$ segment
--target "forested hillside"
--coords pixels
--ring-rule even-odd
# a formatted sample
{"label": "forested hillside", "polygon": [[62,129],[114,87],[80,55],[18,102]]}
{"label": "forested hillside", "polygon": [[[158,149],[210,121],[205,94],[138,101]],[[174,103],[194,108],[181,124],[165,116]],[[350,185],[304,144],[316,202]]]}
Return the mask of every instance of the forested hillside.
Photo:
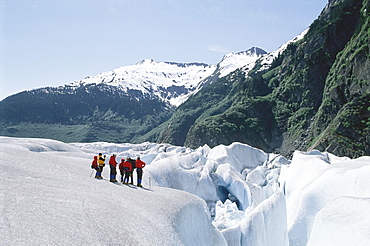
{"label": "forested hillside", "polygon": [[84,85],[76,88],[67,86],[56,88],[51,87],[22,92],[4,99],[0,106],[1,115],[0,130],[0,135],[7,136],[50,138],[67,142],[90,142],[99,141],[122,142],[130,142],[135,136],[144,134],[169,118],[174,109],[157,98],[146,95],[139,91],[131,90],[125,93],[115,87],[105,84],[91,85]]}

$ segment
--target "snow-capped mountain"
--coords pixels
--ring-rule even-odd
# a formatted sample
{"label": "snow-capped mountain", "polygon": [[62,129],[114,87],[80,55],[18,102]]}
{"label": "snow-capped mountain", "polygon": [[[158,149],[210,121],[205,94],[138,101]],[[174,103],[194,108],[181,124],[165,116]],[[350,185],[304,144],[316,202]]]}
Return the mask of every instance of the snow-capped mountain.
{"label": "snow-capped mountain", "polygon": [[239,68],[245,67],[245,70],[249,70],[253,68],[258,58],[267,54],[267,52],[259,48],[255,47],[252,48],[246,51],[235,53],[229,53],[224,56],[222,60],[219,64],[220,77],[223,77],[229,74]]}
{"label": "snow-capped mountain", "polygon": [[94,76],[88,77],[82,80],[77,81],[68,85],[75,87],[91,84],[99,84],[103,83],[112,86],[116,87],[126,93],[131,90],[139,91],[145,94],[150,94],[174,106],[178,106],[186,100],[188,94],[195,90],[200,81],[209,76],[213,73],[216,67],[215,65],[209,65],[202,63],[187,63],[165,62],[157,62],[152,59],[145,59],[134,65],[120,67],[108,72],[104,72]]}
{"label": "snow-capped mountain", "polygon": [[138,91],[142,93],[158,97],[162,101],[166,102],[173,106],[178,106],[188,99],[188,97],[201,89],[203,84],[202,81],[217,72],[217,77],[223,77],[239,68],[247,66],[251,68],[255,65],[256,60],[267,52],[259,48],[254,47],[246,51],[235,53],[229,53],[225,55],[220,63],[216,65],[210,65],[202,63],[157,62],[152,59],[146,59],[141,61],[134,65],[120,67],[107,72],[104,72],[94,76],[89,76],[84,79],[76,81],[66,86],[71,87],[77,87],[94,84],[104,84],[115,87],[125,93],[131,90]]}

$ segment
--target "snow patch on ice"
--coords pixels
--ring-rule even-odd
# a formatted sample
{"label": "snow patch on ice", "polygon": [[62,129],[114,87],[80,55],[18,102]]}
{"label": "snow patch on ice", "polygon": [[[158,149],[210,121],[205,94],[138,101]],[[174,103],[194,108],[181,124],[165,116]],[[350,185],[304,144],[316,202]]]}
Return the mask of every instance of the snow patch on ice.
{"label": "snow patch on ice", "polygon": [[[290,166],[282,168],[279,180],[284,184],[287,202],[287,217],[289,237],[291,245],[306,245],[311,237],[317,237],[313,234],[318,230],[312,231],[313,225],[317,214],[321,212],[325,207],[339,197],[346,196],[366,198],[370,198],[370,178],[370,157],[364,157],[353,160],[345,157],[339,158],[327,153],[323,153],[316,151],[307,153],[296,151],[294,155]],[[365,220],[370,221],[370,214],[363,214]],[[347,245],[343,243],[336,245]]]}

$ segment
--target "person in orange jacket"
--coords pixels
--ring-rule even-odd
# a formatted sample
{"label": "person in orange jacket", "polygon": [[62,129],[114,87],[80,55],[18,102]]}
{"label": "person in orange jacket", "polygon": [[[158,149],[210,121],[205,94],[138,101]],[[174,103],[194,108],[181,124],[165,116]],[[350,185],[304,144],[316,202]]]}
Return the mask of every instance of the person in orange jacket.
{"label": "person in orange jacket", "polygon": [[[123,166],[125,173],[125,175],[123,183],[125,184],[129,184],[129,178],[132,172],[132,164],[129,159],[128,157],[124,163],[123,162]],[[131,181],[133,181],[132,178]]]}
{"label": "person in orange jacket", "polygon": [[117,182],[116,177],[117,173],[116,169],[117,163],[115,157],[116,159],[116,155],[114,153],[110,158],[109,162],[110,168],[110,182]]}
{"label": "person in orange jacket", "polygon": [[103,169],[105,165],[105,163],[106,155],[103,156],[102,153],[99,153],[98,159],[97,162],[98,160],[99,172],[98,170],[95,178],[99,179],[103,179],[103,177],[101,175],[103,171]]}
{"label": "person in orange jacket", "polygon": [[137,177],[137,186],[142,187],[141,183],[142,181],[143,169],[146,165],[146,163],[139,158],[141,157],[137,157],[136,163]]}
{"label": "person in orange jacket", "polygon": [[121,180],[119,180],[123,183],[124,183],[123,180],[125,175],[124,166],[125,159],[123,158],[122,157],[120,164],[119,163],[119,168],[121,175]]}

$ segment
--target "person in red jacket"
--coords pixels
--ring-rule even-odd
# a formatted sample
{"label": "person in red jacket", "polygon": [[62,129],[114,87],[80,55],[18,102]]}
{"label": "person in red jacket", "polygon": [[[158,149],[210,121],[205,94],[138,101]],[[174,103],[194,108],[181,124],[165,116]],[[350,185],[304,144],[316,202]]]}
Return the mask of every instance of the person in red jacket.
{"label": "person in red jacket", "polygon": [[125,175],[123,183],[125,184],[129,184],[129,179],[130,175],[132,172],[132,164],[129,159],[128,157],[125,162],[123,164],[123,168],[125,172]]}
{"label": "person in red jacket", "polygon": [[98,164],[98,156],[94,156],[94,160],[92,161],[91,168],[96,170],[96,174],[95,178],[97,178],[98,172],[100,170]]}
{"label": "person in red jacket", "polygon": [[110,182],[117,182],[116,177],[117,172],[116,169],[117,163],[115,157],[116,159],[116,155],[114,153],[110,158],[109,162],[110,168]]}
{"label": "person in red jacket", "polygon": [[122,157],[120,164],[119,163],[119,168],[121,175],[121,180],[119,180],[123,183],[124,183],[123,180],[125,175],[124,166],[125,159],[123,158]]}
{"label": "person in red jacket", "polygon": [[139,158],[141,157],[137,157],[136,163],[137,177],[137,186],[142,187],[141,183],[142,181],[143,169],[146,165],[146,163]]}

